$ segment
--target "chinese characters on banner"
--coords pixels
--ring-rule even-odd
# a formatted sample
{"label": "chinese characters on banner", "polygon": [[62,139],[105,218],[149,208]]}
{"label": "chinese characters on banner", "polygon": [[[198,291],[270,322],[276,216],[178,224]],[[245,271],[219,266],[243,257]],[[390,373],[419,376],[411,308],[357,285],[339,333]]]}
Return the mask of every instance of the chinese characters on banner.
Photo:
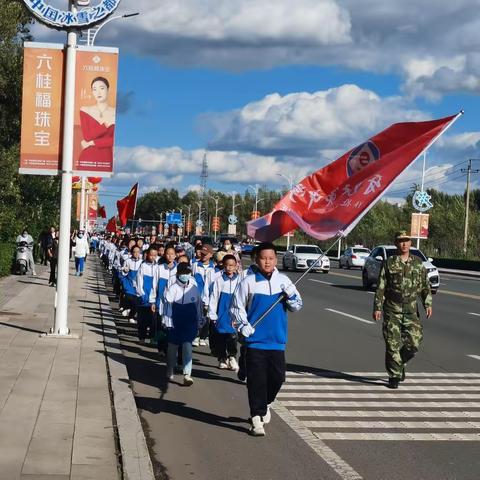
{"label": "chinese characters on banner", "polygon": [[118,50],[113,48],[80,47],[77,52],[76,75],[76,88],[74,134],[74,171],[83,175],[89,174],[99,176],[111,176],[113,172],[113,156],[116,109],[118,57]]}
{"label": "chinese characters on banner", "polygon": [[62,122],[62,110],[64,75],[64,60],[63,45],[31,43],[26,41],[24,51],[21,138],[20,161],[20,174],[33,174],[56,175],[60,169]]}
{"label": "chinese characters on banner", "polygon": [[[20,167],[20,173],[25,174],[57,175],[61,169],[62,127],[63,123],[64,45],[33,43],[25,43],[24,60],[24,73],[22,107],[22,125]],[[78,175],[111,176],[113,172],[113,156],[117,87],[118,48],[77,47],[76,88],[74,131],[74,173]]]}
{"label": "chinese characters on banner", "polygon": [[411,226],[411,236],[414,238],[427,239],[429,231],[429,214],[419,213],[412,213]]}

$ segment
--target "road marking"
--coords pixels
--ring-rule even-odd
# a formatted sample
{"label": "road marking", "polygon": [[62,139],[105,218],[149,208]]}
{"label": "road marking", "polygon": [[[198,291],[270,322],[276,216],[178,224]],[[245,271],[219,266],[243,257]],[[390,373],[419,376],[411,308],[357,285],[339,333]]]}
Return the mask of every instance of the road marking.
{"label": "road marking", "polygon": [[344,277],[349,278],[353,278],[361,281],[361,277],[360,276],[347,274],[342,273],[332,272],[331,269],[329,274]]}
{"label": "road marking", "polygon": [[375,377],[385,375],[377,372],[333,373],[324,375],[298,371],[287,373],[287,381],[277,398],[277,404],[285,408],[303,427],[320,440],[435,441],[480,441],[480,374],[470,373],[427,372],[409,373],[406,382],[401,384],[399,390],[385,389],[385,382]]}
{"label": "road marking", "polygon": [[459,292],[452,291],[441,289],[439,289],[438,292],[439,293],[466,298],[478,300],[480,300],[480,296],[478,295],[470,294]]}
{"label": "road marking", "polygon": [[480,355],[467,355],[468,357],[478,360],[480,360]]}
{"label": "road marking", "polygon": [[310,281],[323,284],[330,285],[334,285],[333,283],[319,280],[315,279],[309,279]]}
{"label": "road marking", "polygon": [[468,312],[468,314],[476,316],[479,316],[480,318],[480,314],[472,312]]}
{"label": "road marking", "polygon": [[380,410],[376,411],[360,410],[349,411],[343,410],[291,410],[291,413],[297,417],[361,417],[365,418],[388,417],[401,417],[418,418],[422,417],[431,418],[471,418],[480,419],[480,411],[449,411],[417,410]]}
{"label": "road marking", "polygon": [[480,434],[476,433],[472,434],[458,433],[447,434],[443,433],[429,433],[425,434],[413,433],[369,433],[363,433],[359,432],[353,433],[315,433],[314,435],[321,440],[357,440],[382,441],[480,441]]}
{"label": "road marking", "polygon": [[283,419],[287,425],[305,441],[309,447],[313,449],[340,477],[343,480],[362,480],[363,478],[346,462],[320,439],[307,428],[286,408],[277,402],[272,405],[272,408],[279,417]]}
{"label": "road marking", "polygon": [[368,324],[374,324],[375,322],[367,320],[364,319],[347,313],[332,309],[328,308],[325,309],[325,310],[342,315]]}

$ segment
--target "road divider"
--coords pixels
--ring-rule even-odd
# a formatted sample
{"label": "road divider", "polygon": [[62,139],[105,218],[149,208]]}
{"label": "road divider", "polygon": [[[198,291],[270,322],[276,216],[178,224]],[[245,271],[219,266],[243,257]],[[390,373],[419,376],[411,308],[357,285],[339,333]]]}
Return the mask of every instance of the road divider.
{"label": "road divider", "polygon": [[364,323],[370,324],[374,324],[375,322],[358,317],[347,313],[332,309],[328,308],[324,309],[326,310],[346,317],[351,318]]}

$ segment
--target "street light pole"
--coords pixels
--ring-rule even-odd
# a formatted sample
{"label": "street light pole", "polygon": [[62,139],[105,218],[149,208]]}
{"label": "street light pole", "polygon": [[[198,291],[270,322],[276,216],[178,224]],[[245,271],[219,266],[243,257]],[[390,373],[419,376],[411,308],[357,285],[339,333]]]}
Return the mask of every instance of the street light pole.
{"label": "street light pole", "polygon": [[[288,183],[289,187],[289,191],[291,191],[293,188],[295,181],[293,175],[288,175],[288,176],[282,173],[278,173],[276,174],[286,179]],[[289,249],[290,243],[290,232],[288,232],[287,235],[287,244],[286,248],[288,252]]]}
{"label": "street light pole", "polygon": [[[75,87],[76,54],[77,42],[77,34],[74,29],[70,29],[67,34],[67,45],[65,75],[63,134],[62,161],[61,186],[59,250],[58,255],[58,266],[55,315],[54,327],[50,330],[51,334],[64,336],[69,334],[68,321],[68,302],[69,280],[71,209],[72,197],[73,151],[74,117]],[[69,10],[75,13],[75,6],[73,0],[69,0]]]}
{"label": "street light pole", "polygon": [[[218,207],[219,202],[220,198],[217,196],[210,195],[210,199],[211,197],[214,201],[215,207],[215,218],[218,219],[218,212],[223,209],[223,207],[219,208]],[[217,232],[215,229],[214,234],[214,240],[216,243],[217,239]]]}
{"label": "street light pole", "polygon": [[85,208],[86,186],[86,177],[82,175],[81,180],[81,185],[80,206],[80,207],[79,230],[85,230],[85,216],[86,218],[85,212]]}

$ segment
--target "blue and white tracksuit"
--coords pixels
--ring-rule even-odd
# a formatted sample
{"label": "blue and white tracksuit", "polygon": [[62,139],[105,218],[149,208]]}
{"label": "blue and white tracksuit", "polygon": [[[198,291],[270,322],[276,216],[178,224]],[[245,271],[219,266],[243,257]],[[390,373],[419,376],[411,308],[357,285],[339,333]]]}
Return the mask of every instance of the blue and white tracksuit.
{"label": "blue and white tracksuit", "polygon": [[203,323],[201,293],[197,286],[191,281],[186,284],[177,281],[165,291],[163,305],[162,323],[167,330],[168,342],[167,371],[167,376],[171,376],[176,362],[178,345],[182,345],[184,375],[190,375],[192,368],[192,342]]}
{"label": "blue and white tracksuit", "polygon": [[[206,284],[208,283],[208,278],[209,272],[215,270],[215,266],[214,262],[210,260],[208,264],[204,265],[202,261],[200,260],[193,263],[192,268],[192,274],[197,284],[198,288],[201,293],[202,301],[208,297],[208,289],[207,292],[207,297],[204,297]],[[207,339],[209,332],[209,326],[207,321],[203,326],[199,333],[199,337],[203,340]],[[205,309],[208,307],[208,303],[202,302]]]}
{"label": "blue and white tracksuit", "polygon": [[154,336],[154,329],[156,316],[156,312],[152,312],[152,305],[155,305],[158,280],[158,264],[143,261],[138,270],[135,280],[136,292],[138,304],[138,335],[140,340]]}
{"label": "blue and white tracksuit", "polygon": [[158,264],[158,273],[157,294],[156,299],[157,311],[159,315],[162,315],[163,303],[164,296],[166,289],[167,289],[176,282],[177,263],[175,261],[172,268],[169,268],[167,264]]}
{"label": "blue and white tracksuit", "polygon": [[245,339],[246,355],[246,370],[248,394],[251,417],[265,416],[269,405],[274,401],[285,379],[285,351],[288,334],[287,310],[294,311],[300,310],[303,304],[299,293],[295,288],[290,298],[285,298],[284,289],[293,284],[289,278],[275,269],[270,277],[258,271],[245,277],[235,291],[230,309],[233,323],[239,328],[249,322],[252,326],[279,298],[283,298],[260,323],[254,327],[255,331],[252,335]]}

